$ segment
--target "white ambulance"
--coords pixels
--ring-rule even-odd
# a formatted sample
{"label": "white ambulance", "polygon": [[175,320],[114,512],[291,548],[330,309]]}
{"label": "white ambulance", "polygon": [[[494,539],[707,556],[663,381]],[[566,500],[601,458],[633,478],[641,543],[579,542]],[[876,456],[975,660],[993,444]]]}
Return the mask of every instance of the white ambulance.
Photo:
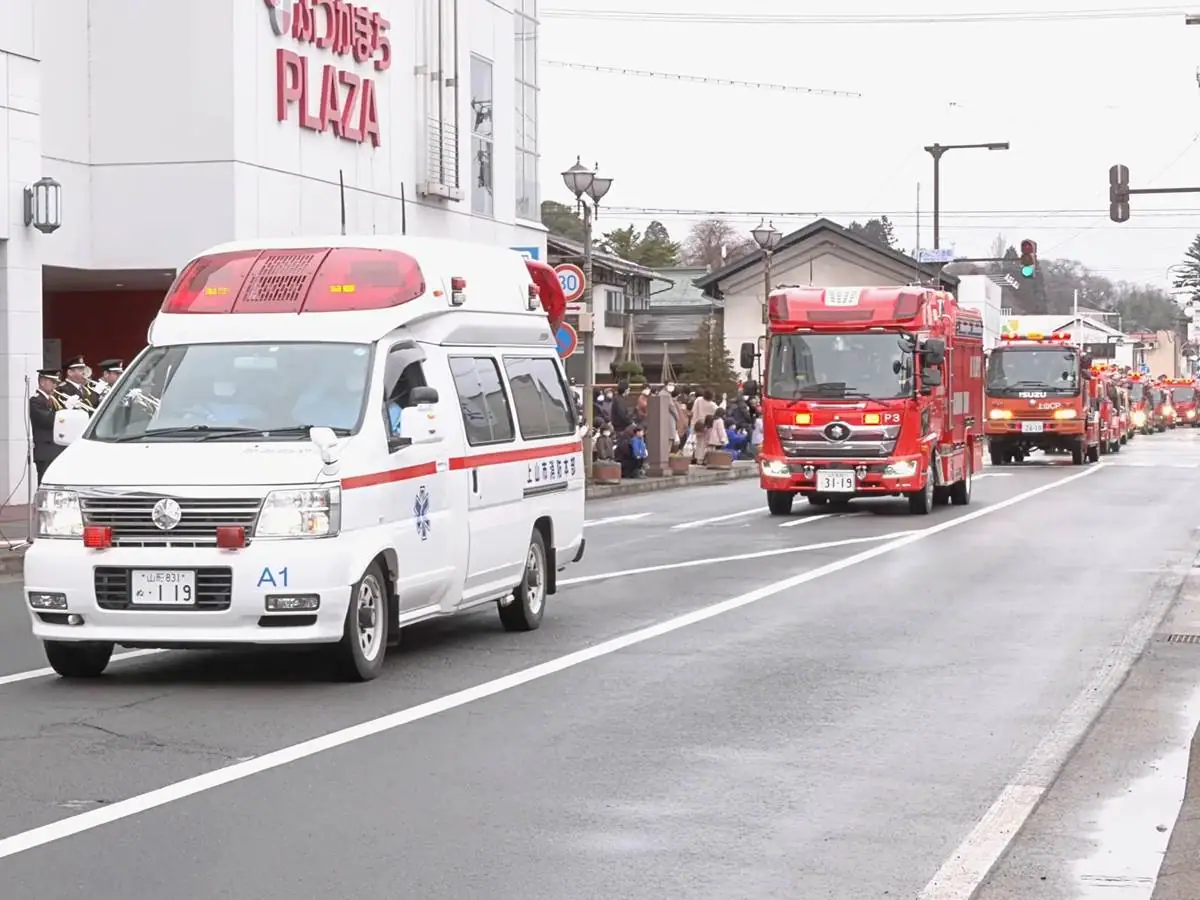
{"label": "white ambulance", "polygon": [[374,679],[404,626],[495,602],[505,630],[536,630],[562,567],[583,557],[584,469],[577,416],[546,314],[524,259],[515,251],[436,239],[337,237],[221,245],[190,261],[167,295],[143,349],[89,421],[81,411],[63,411],[56,424],[56,441],[69,445],[50,468],[36,499],[36,537],[24,560],[25,591],[34,629],[54,670],[68,679],[99,677],[115,648],[202,648],[235,645],[329,644],[342,672],[353,681]]}

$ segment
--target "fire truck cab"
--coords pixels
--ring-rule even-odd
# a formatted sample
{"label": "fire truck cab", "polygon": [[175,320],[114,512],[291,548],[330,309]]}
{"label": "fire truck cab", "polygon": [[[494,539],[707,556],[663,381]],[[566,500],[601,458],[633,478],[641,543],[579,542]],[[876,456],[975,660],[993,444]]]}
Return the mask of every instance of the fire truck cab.
{"label": "fire truck cab", "polygon": [[1001,345],[990,352],[986,382],[987,432],[991,460],[996,466],[1023,461],[1035,448],[1049,453],[1060,449],[1070,452],[1075,465],[1098,461],[1101,452],[1100,413],[1100,394],[1089,356],[1071,342],[1071,336],[1065,333],[1043,334],[1003,334]]}
{"label": "fire truck cab", "polygon": [[1200,412],[1197,408],[1197,390],[1194,378],[1172,378],[1165,381],[1164,386],[1170,393],[1170,404],[1174,411],[1174,420],[1176,425],[1196,427],[1200,424]]}
{"label": "fire truck cab", "polygon": [[[960,308],[952,294],[922,286],[831,288],[787,286],[770,293],[764,365],[764,442],[760,457],[761,483],[772,515],[788,515],[796,495],[804,495],[812,505],[843,504],[856,497],[906,496],[913,514],[928,514],[935,505],[950,502],[963,506],[970,502],[972,477],[982,466],[983,321],[976,311]],[[741,345],[741,366],[752,369],[759,355],[754,344]]]}

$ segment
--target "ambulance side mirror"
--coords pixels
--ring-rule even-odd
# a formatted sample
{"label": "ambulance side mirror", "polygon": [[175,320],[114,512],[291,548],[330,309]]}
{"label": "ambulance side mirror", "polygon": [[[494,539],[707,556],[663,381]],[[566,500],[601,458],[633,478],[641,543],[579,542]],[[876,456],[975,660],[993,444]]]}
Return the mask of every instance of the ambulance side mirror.
{"label": "ambulance side mirror", "polygon": [[87,427],[90,417],[86,411],[78,409],[66,409],[56,412],[53,427],[53,439],[55,444],[59,446],[67,446],[80,438]]}
{"label": "ambulance side mirror", "polygon": [[410,395],[410,402],[414,404],[406,407],[401,411],[399,435],[391,435],[388,442],[389,451],[393,452],[407,446],[437,443],[443,440],[436,403],[438,395],[435,389],[422,387],[413,389]]}
{"label": "ambulance side mirror", "polygon": [[748,342],[740,345],[740,367],[743,369],[753,369],[757,356],[757,351],[754,343]]}

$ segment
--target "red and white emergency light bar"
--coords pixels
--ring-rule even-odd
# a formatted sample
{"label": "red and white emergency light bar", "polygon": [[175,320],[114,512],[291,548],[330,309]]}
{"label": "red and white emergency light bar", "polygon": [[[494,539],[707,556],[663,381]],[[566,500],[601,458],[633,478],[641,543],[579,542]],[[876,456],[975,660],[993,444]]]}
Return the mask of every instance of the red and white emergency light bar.
{"label": "red and white emergency light bar", "polygon": [[1030,332],[1023,334],[1019,334],[1005,333],[1000,335],[1000,341],[1015,341],[1045,343],[1066,343],[1071,341],[1071,335],[1068,333],[1062,333],[1058,332],[1047,334],[1036,332]]}
{"label": "red and white emergency light bar", "polygon": [[[343,247],[327,248],[250,249],[209,255],[195,260],[184,269],[164,299],[160,312],[171,314],[250,314],[371,311],[397,308],[427,294],[427,282],[418,262],[410,255],[395,250]],[[566,316],[566,298],[554,270],[544,262],[525,260],[530,279],[526,309],[535,311],[540,304],[555,330]],[[445,297],[450,307],[462,307],[466,302],[467,279],[451,277],[449,295],[439,287],[429,292],[434,297]]]}

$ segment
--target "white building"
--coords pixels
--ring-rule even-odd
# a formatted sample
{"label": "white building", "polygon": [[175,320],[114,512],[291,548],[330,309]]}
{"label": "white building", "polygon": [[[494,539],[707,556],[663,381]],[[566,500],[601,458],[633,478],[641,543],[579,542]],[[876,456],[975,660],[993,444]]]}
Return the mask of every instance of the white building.
{"label": "white building", "polygon": [[[44,363],[57,366],[66,355],[130,357],[142,347],[149,319],[178,266],[205,246],[226,240],[339,231],[344,213],[347,232],[450,236],[522,248],[541,258],[545,244],[539,213],[536,0],[372,0],[362,7],[339,0],[229,0],[223,3],[151,2],[147,0],[0,0],[0,169],[7,212],[0,217],[0,305],[3,311],[4,440],[0,447],[0,475],[6,495],[23,475],[25,454],[25,379]],[[26,224],[24,189],[44,177],[61,184],[61,228],[43,234]]]}
{"label": "white building", "polygon": [[961,306],[979,311],[983,320],[985,349],[991,349],[999,343],[1002,321],[1002,288],[987,275],[959,275],[956,295]]}

